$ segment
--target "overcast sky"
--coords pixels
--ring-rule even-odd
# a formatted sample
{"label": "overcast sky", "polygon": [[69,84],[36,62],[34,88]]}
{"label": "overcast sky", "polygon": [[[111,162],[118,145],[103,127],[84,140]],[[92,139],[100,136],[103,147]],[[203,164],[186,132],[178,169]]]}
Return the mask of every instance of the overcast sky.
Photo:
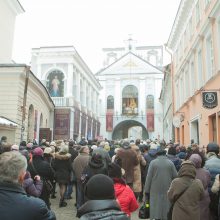
{"label": "overcast sky", "polygon": [[[135,41],[137,46],[150,45],[162,45],[167,42],[178,8],[180,0],[19,0],[25,11],[25,13],[18,15],[16,21],[13,58],[16,62],[29,64],[31,57],[31,48],[46,46],[58,46],[73,45],[83,59],[94,73],[101,69],[104,58],[102,52],[102,48],[111,47],[120,47],[125,45],[124,41],[128,39],[130,33]],[[165,64],[169,59],[165,58]]]}

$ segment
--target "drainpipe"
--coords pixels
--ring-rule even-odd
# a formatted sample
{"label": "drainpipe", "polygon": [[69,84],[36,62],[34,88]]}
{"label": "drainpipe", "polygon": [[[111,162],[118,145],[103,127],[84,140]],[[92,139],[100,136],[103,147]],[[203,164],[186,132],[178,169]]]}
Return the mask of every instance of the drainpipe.
{"label": "drainpipe", "polygon": [[26,110],[27,94],[28,86],[29,76],[30,70],[30,66],[25,66],[25,73],[26,71],[25,82],[24,90],[23,99],[23,105],[21,106],[22,112],[22,121],[21,125],[22,123],[21,130],[21,141],[25,140],[24,139],[25,123],[26,114]]}

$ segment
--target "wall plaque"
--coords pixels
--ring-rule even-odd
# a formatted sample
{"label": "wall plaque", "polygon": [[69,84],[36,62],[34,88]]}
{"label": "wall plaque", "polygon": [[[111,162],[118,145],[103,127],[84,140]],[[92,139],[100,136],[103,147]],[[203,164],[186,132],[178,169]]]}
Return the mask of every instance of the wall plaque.
{"label": "wall plaque", "polygon": [[204,92],[202,93],[202,97],[203,107],[209,109],[215,108],[218,104],[218,101],[217,92],[213,92],[209,91],[211,92]]}

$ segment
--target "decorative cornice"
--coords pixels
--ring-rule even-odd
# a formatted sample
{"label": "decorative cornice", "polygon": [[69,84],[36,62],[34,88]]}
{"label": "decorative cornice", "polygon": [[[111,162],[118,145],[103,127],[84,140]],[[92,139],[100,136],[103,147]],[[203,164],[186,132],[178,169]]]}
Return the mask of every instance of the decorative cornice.
{"label": "decorative cornice", "polygon": [[8,0],[10,1],[5,1],[6,5],[7,3],[10,8],[15,14],[16,15],[20,14],[25,12],[24,9],[18,0]]}
{"label": "decorative cornice", "polygon": [[181,0],[176,16],[173,24],[169,38],[167,44],[167,45],[172,51],[175,48],[177,43],[178,43],[183,31],[184,30],[185,30],[186,23],[188,22],[188,18],[192,11],[195,0]]}

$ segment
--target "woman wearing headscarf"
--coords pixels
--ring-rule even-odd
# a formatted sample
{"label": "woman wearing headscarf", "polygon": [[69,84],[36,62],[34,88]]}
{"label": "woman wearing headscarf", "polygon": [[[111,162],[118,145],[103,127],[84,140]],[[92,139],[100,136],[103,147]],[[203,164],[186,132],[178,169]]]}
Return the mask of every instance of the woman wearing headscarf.
{"label": "woman wearing headscarf", "polygon": [[200,202],[200,220],[209,220],[210,218],[210,213],[209,209],[210,199],[208,190],[208,186],[211,180],[211,176],[208,170],[207,170],[202,167],[202,163],[204,167],[205,162],[205,158],[203,156],[203,158],[198,154],[192,154],[189,159],[191,161],[192,161],[195,166],[196,170],[196,178],[201,180],[202,183],[204,188],[205,192],[203,199]]}
{"label": "woman wearing headscarf", "polygon": [[191,161],[188,160],[183,162],[180,169],[178,173],[178,178],[174,179],[172,182],[170,187],[168,191],[168,199],[169,199],[171,203],[175,201],[174,208],[173,206],[172,220],[200,220],[200,201],[203,199],[204,195],[204,188],[202,183],[200,179],[195,179],[196,177],[196,169],[194,165]]}
{"label": "woman wearing headscarf", "polygon": [[61,143],[61,147],[59,152],[55,154],[55,159],[54,163],[55,175],[56,182],[58,183],[60,190],[60,200],[59,207],[63,207],[67,206],[67,204],[64,200],[64,194],[66,190],[68,184],[70,180],[71,166],[71,154],[68,153],[68,146],[63,143],[62,145]]}

